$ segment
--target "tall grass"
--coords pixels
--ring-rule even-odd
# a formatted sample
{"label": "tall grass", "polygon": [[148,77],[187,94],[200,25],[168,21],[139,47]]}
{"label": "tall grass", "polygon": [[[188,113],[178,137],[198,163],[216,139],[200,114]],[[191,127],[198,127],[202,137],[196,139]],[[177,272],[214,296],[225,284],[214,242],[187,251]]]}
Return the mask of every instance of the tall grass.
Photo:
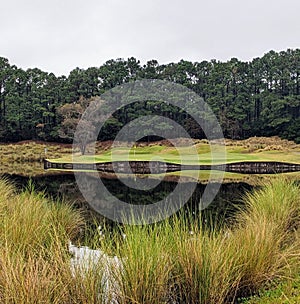
{"label": "tall grass", "polygon": [[112,268],[114,280],[118,286],[117,295],[118,303],[167,303],[171,296],[170,289],[172,276],[173,262],[167,249],[169,249],[173,246],[171,240],[172,231],[170,226],[165,223],[161,225],[145,226],[128,226],[123,229],[123,234],[124,240],[118,242],[114,252],[122,259],[122,266]]}
{"label": "tall grass", "polygon": [[265,283],[273,279],[293,276],[293,272],[299,271],[300,261],[299,233],[300,205],[300,194],[299,187],[293,182],[282,179],[278,179],[272,182],[267,183],[262,189],[246,196],[246,210],[241,211],[238,218],[239,226],[233,233],[232,238],[236,243],[238,248],[244,252],[239,261],[243,266],[240,272],[242,276],[241,275],[240,290],[256,290]]}
{"label": "tall grass", "polygon": [[70,256],[67,249],[68,240],[75,236],[82,222],[80,215],[68,206],[49,202],[43,194],[36,194],[31,188],[18,196],[7,182],[0,181],[0,303],[7,303],[181,303],[234,303],[238,297],[244,297],[254,293],[274,279],[293,277],[300,269],[299,261],[300,254],[299,205],[300,191],[299,186],[290,181],[277,179],[265,185],[261,189],[249,194],[245,198],[246,207],[239,212],[234,225],[229,228],[219,226],[206,228],[201,219],[180,215],[152,225],[120,226],[112,230],[104,228],[104,233],[95,233],[93,247],[97,247],[106,252],[105,259],[89,260],[77,267],[70,267]]}
{"label": "tall grass", "polygon": [[205,229],[201,219],[197,221],[182,217],[174,217],[168,221],[150,226],[135,226],[125,227],[123,231],[127,237],[122,241],[117,242],[116,254],[123,258],[123,265],[122,270],[116,269],[114,274],[119,287],[119,303],[233,303],[237,298],[250,295],[272,280],[288,277],[300,269],[299,260],[300,255],[298,223],[299,215],[299,187],[292,182],[278,179],[265,185],[262,189],[246,196],[246,208],[240,211],[236,226],[226,229],[214,228]]}
{"label": "tall grass", "polygon": [[102,294],[99,288],[102,281],[101,271],[92,273],[88,270],[76,269],[74,274],[70,265],[70,255],[68,249],[69,240],[75,236],[83,222],[81,215],[78,211],[74,211],[71,206],[50,201],[44,194],[35,192],[32,184],[24,193],[16,194],[14,188],[5,181],[0,179],[0,303],[98,303]]}
{"label": "tall grass", "polygon": [[299,270],[299,242],[294,233],[298,228],[300,192],[298,187],[291,182],[279,179],[271,183],[266,184],[262,189],[246,196],[246,209],[240,212],[237,220],[238,224],[233,229],[217,232],[209,232],[201,230],[190,240],[181,240],[177,249],[178,257],[177,270],[179,297],[189,303],[222,303],[233,302],[238,296],[249,295],[271,280],[291,275],[291,271]]}

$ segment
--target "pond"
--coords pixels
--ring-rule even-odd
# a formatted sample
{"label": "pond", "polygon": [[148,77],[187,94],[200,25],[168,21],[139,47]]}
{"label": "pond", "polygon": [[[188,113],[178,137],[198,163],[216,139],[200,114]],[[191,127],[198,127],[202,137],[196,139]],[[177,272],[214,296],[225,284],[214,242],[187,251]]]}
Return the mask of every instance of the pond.
{"label": "pond", "polygon": [[[105,219],[100,216],[88,204],[79,190],[73,173],[54,173],[49,171],[49,174],[28,177],[14,174],[5,174],[4,176],[14,183],[19,189],[24,188],[28,185],[30,179],[35,186],[36,190],[43,191],[53,197],[63,198],[67,201],[72,203],[77,207],[83,209],[86,216],[86,220],[91,222],[96,218],[101,221]],[[216,219],[228,219],[235,211],[235,207],[242,204],[242,196],[248,191],[252,190],[255,187],[243,182],[238,183],[226,183],[222,184],[218,193],[212,203],[204,211],[200,211],[199,203],[206,186],[205,184],[197,183],[194,191],[192,195],[184,206],[185,211],[190,210],[195,216],[201,212],[204,216],[212,217]],[[177,185],[177,181],[161,181],[154,189],[144,190],[134,189],[126,185],[136,182],[136,178],[130,177],[122,181],[117,179],[105,177],[101,177],[101,180],[110,193],[122,201],[132,204],[141,204],[145,205],[162,200],[172,192]]]}
{"label": "pond", "polygon": [[[44,191],[50,196],[62,198],[83,210],[87,221],[92,223],[96,219],[100,221],[110,222],[108,219],[102,216],[95,211],[95,206],[90,206],[86,201],[79,189],[73,172],[49,170],[44,170],[43,163],[39,162],[24,166],[20,163],[2,168],[2,172],[8,179],[12,181],[20,188],[24,188],[31,179],[37,190]],[[111,172],[98,172],[97,179],[100,176],[102,182],[108,192],[121,201],[134,205],[149,205],[162,200],[167,197],[173,192],[177,184],[178,179],[178,175],[169,175],[160,180],[155,180],[155,175],[139,174],[124,175],[122,179],[118,179],[116,175]],[[243,203],[242,199],[245,193],[259,186],[250,178],[257,175],[244,174],[242,179],[233,182],[227,179],[220,187],[219,191],[209,206],[203,210],[200,204],[202,196],[206,187],[206,183],[202,182],[196,182],[195,189],[182,209],[184,212],[191,211],[196,217],[201,213],[204,218],[209,218],[216,222],[230,222],[234,213]],[[129,185],[140,184],[144,185],[155,185],[154,187],[136,188]],[[191,179],[187,178],[183,181],[188,188]],[[173,200],[181,200],[181,194],[179,193]],[[101,193],[96,194],[101,196]]]}

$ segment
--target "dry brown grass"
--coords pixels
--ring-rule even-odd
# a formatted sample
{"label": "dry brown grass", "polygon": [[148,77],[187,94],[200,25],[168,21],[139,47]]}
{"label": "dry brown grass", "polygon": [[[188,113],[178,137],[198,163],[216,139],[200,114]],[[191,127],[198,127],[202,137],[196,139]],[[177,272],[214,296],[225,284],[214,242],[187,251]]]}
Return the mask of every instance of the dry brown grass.
{"label": "dry brown grass", "polygon": [[252,137],[245,140],[235,140],[227,139],[225,140],[226,144],[226,146],[231,147],[240,147],[245,149],[250,153],[254,152],[269,151],[286,151],[296,149],[300,150],[300,145],[297,145],[295,142],[284,139],[281,139],[281,138],[277,136],[272,136],[274,137]]}
{"label": "dry brown grass", "polygon": [[[64,145],[49,143],[44,143],[31,141],[29,142],[13,144],[0,144],[0,157],[1,161],[6,162],[21,162],[25,163],[28,162],[37,162],[41,161],[45,158],[57,158],[71,153],[72,149],[71,145]],[[47,148],[46,153],[44,152]]]}
{"label": "dry brown grass", "polygon": [[100,275],[91,277],[74,277],[70,265],[70,256],[68,250],[68,240],[75,236],[83,222],[80,214],[69,206],[50,201],[42,194],[35,193],[32,186],[26,191],[20,194],[16,193],[13,187],[9,185],[6,181],[0,180],[0,296],[0,303],[24,303],[28,304],[37,303],[97,303],[97,301],[91,302],[91,297],[95,298],[94,294],[87,295],[86,291],[93,281],[101,282]]}
{"label": "dry brown grass", "polygon": [[[246,196],[246,208],[238,214],[236,226],[229,228],[204,230],[202,221],[182,216],[151,225],[121,227],[127,238],[121,238],[118,226],[114,234],[110,231],[109,237],[95,237],[95,245],[122,258],[123,266],[111,269],[113,277],[119,287],[116,291],[118,303],[220,303],[233,303],[238,296],[246,296],[258,290],[274,279],[293,276],[299,272],[300,242],[299,224],[300,210],[299,204],[300,190],[294,183],[283,179],[278,179],[265,185],[262,189]],[[0,303],[101,303],[104,294],[103,279],[104,266],[101,262],[85,269],[77,269],[73,274],[70,265],[70,256],[67,249],[68,240],[75,236],[82,221],[80,215],[69,206],[51,202],[42,194],[36,194],[32,188],[21,194],[16,194],[13,188],[5,180],[0,182]]]}

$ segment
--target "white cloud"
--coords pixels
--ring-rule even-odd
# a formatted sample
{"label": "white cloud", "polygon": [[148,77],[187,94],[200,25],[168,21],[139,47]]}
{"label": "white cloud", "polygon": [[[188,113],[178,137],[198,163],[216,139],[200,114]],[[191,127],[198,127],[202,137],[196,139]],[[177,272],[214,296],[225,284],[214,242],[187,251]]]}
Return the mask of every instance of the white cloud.
{"label": "white cloud", "polygon": [[0,55],[8,58],[10,62],[24,68],[37,67],[47,71],[53,71],[56,75],[67,74],[75,67],[99,66],[109,59],[135,57],[143,62],[154,58],[162,63],[173,62],[182,59],[197,61],[214,58],[221,60],[237,57],[243,60],[250,60],[272,49],[279,50],[300,47],[300,20],[298,16],[300,9],[300,2],[296,0],[281,1],[277,0],[254,0],[250,1],[236,0],[221,0],[201,1],[197,0],[175,1],[158,0],[146,1],[130,0],[126,1],[118,0],[105,1],[101,0],[74,1],[48,0],[44,1],[32,0],[23,1],[12,0],[2,3],[0,25]]}

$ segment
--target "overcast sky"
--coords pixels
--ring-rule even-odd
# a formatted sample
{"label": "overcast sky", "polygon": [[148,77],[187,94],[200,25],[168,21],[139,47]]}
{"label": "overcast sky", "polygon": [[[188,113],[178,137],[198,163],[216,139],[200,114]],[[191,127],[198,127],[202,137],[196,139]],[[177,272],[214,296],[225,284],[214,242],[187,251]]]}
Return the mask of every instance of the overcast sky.
{"label": "overcast sky", "polygon": [[0,35],[0,56],[8,58],[11,63],[23,68],[36,67],[49,72],[53,72],[58,76],[63,74],[67,76],[71,70],[77,67],[84,68],[99,66],[110,59],[135,57],[143,63],[155,58],[161,63],[176,62],[182,59],[193,61],[209,60],[213,58],[224,61],[234,57],[247,61],[260,56],[272,49],[277,51],[300,47],[300,0],[187,0],[183,1],[173,0],[55,0],[1,0]]}

